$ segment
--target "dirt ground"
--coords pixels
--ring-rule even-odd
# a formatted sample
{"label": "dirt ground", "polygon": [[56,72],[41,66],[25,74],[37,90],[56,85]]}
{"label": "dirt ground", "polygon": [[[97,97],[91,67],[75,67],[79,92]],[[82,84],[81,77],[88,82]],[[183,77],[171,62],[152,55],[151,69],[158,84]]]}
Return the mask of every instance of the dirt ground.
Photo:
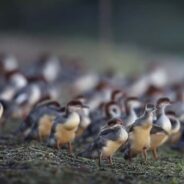
{"label": "dirt ground", "polygon": [[167,146],[159,150],[160,160],[154,162],[150,153],[147,163],[143,162],[141,157],[137,158],[131,163],[124,160],[121,153],[116,154],[113,159],[114,163],[113,166],[109,166],[107,162],[103,160],[103,165],[99,167],[96,161],[83,158],[77,158],[76,154],[81,151],[81,146],[79,147],[75,142],[74,149],[74,154],[69,156],[66,149],[59,150],[47,147],[44,143],[40,143],[36,141],[25,142],[9,133],[12,126],[15,127],[19,125],[15,122],[9,122],[9,123],[4,132],[0,137],[0,183],[27,184],[33,184],[37,183],[44,184],[50,183],[53,184],[58,183],[67,184],[80,183],[84,184],[89,183],[89,184],[98,183],[137,183],[173,183],[171,184],[179,183],[183,183],[184,179],[184,160],[182,154],[173,151]]}

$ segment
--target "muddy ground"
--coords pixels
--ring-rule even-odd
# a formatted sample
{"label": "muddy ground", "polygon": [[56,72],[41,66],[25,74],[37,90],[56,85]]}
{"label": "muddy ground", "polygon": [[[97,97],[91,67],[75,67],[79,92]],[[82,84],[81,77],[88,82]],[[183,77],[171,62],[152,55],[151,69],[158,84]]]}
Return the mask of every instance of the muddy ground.
{"label": "muddy ground", "polygon": [[[9,126],[14,122],[9,122],[9,124],[0,137],[0,183],[29,184],[36,184],[34,183],[45,184],[49,183],[53,184],[57,183],[68,184],[80,183],[84,184],[103,183],[109,184],[110,183],[171,183],[183,183],[184,179],[184,163],[183,154],[172,151],[168,145],[160,149],[159,153],[160,157],[160,161],[155,161],[154,162],[150,154],[147,163],[143,162],[141,157],[137,158],[136,157],[132,163],[123,160],[121,152],[114,156],[114,165],[110,167],[106,161],[103,162],[103,166],[99,167],[98,166],[96,161],[83,158],[77,158],[76,155],[82,148],[75,143],[75,148],[73,156],[69,156],[66,149],[58,150],[47,147],[44,143],[40,143],[36,141],[26,142],[22,141],[21,139],[14,136],[10,133],[13,128],[9,129]],[[15,127],[19,124],[13,123]]]}

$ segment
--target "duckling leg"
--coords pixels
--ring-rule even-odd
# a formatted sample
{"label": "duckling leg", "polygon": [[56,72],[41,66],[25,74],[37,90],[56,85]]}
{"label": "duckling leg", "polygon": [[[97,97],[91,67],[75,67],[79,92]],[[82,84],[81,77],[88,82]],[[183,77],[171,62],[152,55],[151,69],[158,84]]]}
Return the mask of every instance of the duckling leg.
{"label": "duckling leg", "polygon": [[113,165],[112,158],[112,156],[109,156],[108,159],[110,165]]}
{"label": "duckling leg", "polygon": [[158,158],[157,149],[155,148],[153,148],[152,152],[154,160],[158,160]]}
{"label": "duckling leg", "polygon": [[147,160],[147,149],[145,148],[143,148],[143,152],[142,152],[144,157],[145,163]]}
{"label": "duckling leg", "polygon": [[72,154],[73,150],[72,152],[72,145],[70,141],[68,144],[68,150],[69,154]]}
{"label": "duckling leg", "polygon": [[132,152],[130,148],[128,151],[128,158],[130,164],[132,161]]}
{"label": "duckling leg", "polygon": [[98,162],[99,168],[101,166],[102,154],[103,153],[99,153],[98,158]]}
{"label": "duckling leg", "polygon": [[39,141],[42,142],[43,138],[40,132],[39,134],[38,138],[39,136]]}
{"label": "duckling leg", "polygon": [[60,148],[60,142],[58,140],[56,146],[59,151]]}

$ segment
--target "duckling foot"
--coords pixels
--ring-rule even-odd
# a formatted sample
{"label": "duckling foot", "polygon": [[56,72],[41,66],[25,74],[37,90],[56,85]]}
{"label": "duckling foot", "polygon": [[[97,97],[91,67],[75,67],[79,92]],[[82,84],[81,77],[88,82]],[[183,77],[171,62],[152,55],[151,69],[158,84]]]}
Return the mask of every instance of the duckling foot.
{"label": "duckling foot", "polygon": [[147,148],[143,148],[143,153],[142,151],[143,155],[143,157],[146,164],[147,161]]}
{"label": "duckling foot", "polygon": [[109,155],[108,160],[110,165],[112,166],[113,164],[112,157],[110,156]]}
{"label": "duckling foot", "polygon": [[102,154],[100,153],[99,152],[98,161],[98,166],[101,167]]}
{"label": "duckling foot", "polygon": [[72,149],[72,145],[69,141],[68,146],[68,151],[69,155],[72,155],[73,151]]}
{"label": "duckling foot", "polygon": [[152,150],[152,152],[154,160],[158,160],[159,159],[156,148]]}

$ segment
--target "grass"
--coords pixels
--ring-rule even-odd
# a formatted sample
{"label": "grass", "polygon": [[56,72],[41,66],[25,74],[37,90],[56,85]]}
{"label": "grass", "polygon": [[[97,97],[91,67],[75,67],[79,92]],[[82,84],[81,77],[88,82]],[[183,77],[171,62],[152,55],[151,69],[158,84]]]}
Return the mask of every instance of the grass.
{"label": "grass", "polygon": [[159,154],[161,159],[155,162],[150,155],[146,164],[141,157],[136,157],[132,163],[130,163],[124,160],[121,153],[116,154],[113,159],[115,165],[111,166],[104,160],[101,167],[98,166],[96,161],[83,158],[76,157],[76,153],[80,152],[81,148],[76,145],[74,155],[70,156],[65,149],[59,150],[48,148],[44,143],[40,143],[36,141],[25,142],[11,135],[12,134],[6,135],[0,137],[0,183],[17,183],[21,184],[25,183],[30,184],[41,183],[45,184],[49,183],[53,184],[58,183],[66,184],[70,183],[73,184],[77,182],[82,184],[91,183],[104,183],[108,184],[113,183],[169,183],[173,184],[184,182],[184,163],[183,154],[172,151],[168,146],[161,148]]}

